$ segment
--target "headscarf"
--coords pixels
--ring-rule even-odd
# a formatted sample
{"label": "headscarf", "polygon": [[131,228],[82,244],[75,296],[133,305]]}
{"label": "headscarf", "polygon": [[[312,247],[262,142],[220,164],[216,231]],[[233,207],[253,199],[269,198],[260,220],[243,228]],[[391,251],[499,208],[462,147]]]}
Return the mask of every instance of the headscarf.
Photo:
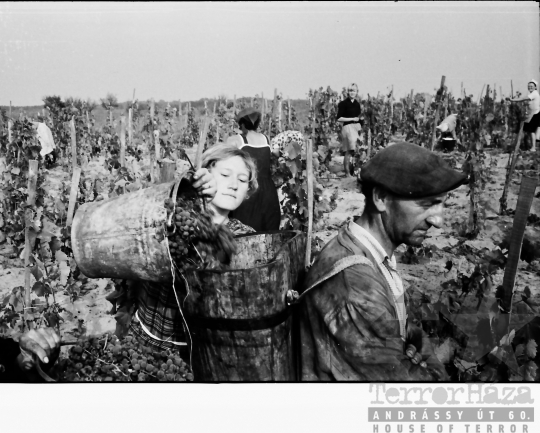
{"label": "headscarf", "polygon": [[536,90],[538,90],[538,82],[536,80],[532,79],[527,83],[533,83],[535,86]]}

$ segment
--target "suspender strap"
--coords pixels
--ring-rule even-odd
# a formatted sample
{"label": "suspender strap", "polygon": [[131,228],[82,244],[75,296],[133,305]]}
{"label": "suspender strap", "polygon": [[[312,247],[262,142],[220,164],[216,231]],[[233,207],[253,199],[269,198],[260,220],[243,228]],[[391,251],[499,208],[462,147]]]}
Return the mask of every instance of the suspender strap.
{"label": "suspender strap", "polygon": [[358,264],[370,266],[371,268],[375,269],[374,265],[367,257],[360,255],[353,255],[341,259],[337,261],[329,272],[320,277],[317,281],[312,284],[299,296],[298,301],[300,301],[308,292],[328,279],[336,275],[340,272],[354,265],[358,265]]}

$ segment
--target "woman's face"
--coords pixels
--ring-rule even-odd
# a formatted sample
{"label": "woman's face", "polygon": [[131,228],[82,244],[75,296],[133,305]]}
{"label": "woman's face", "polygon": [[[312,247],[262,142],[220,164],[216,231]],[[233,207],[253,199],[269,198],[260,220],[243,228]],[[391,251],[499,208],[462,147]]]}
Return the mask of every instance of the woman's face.
{"label": "woman's face", "polygon": [[357,89],[353,86],[348,88],[348,92],[349,98],[354,99],[356,97],[357,93]]}
{"label": "woman's face", "polygon": [[529,92],[533,92],[536,88],[536,86],[532,83],[528,83],[528,90]]}
{"label": "woman's face", "polygon": [[211,203],[215,207],[219,210],[224,211],[232,211],[238,208],[245,198],[248,192],[250,173],[243,159],[238,155],[233,157],[219,161],[209,171],[214,175],[217,185],[217,191],[215,196]]}

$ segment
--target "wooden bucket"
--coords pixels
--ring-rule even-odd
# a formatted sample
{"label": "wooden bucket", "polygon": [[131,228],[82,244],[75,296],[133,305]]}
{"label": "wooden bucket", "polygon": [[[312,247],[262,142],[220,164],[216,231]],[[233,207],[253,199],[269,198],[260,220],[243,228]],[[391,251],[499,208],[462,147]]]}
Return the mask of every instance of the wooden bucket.
{"label": "wooden bucket", "polygon": [[193,341],[192,362],[195,380],[200,382],[219,381],[293,381],[297,380],[295,354],[293,344],[291,307],[287,306],[286,297],[288,290],[295,289],[303,277],[306,236],[298,231],[282,231],[244,235],[237,238],[239,253],[232,258],[230,270],[222,271],[209,270],[189,272],[186,276],[188,290],[183,309]]}

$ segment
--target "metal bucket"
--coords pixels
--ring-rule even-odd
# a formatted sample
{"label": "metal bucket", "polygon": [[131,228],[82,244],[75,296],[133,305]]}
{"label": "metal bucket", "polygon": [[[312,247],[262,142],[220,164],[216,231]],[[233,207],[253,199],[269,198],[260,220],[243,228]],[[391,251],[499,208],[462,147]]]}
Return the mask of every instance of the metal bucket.
{"label": "metal bucket", "polygon": [[[177,190],[182,180],[161,184],[103,201],[83,204],[76,212],[71,229],[71,240],[75,261],[84,275],[91,278],[115,278],[150,281],[164,283],[172,281],[169,256],[167,250],[167,240],[165,236],[166,212],[163,201],[170,196],[176,201]],[[182,186],[187,185],[187,180]]]}

